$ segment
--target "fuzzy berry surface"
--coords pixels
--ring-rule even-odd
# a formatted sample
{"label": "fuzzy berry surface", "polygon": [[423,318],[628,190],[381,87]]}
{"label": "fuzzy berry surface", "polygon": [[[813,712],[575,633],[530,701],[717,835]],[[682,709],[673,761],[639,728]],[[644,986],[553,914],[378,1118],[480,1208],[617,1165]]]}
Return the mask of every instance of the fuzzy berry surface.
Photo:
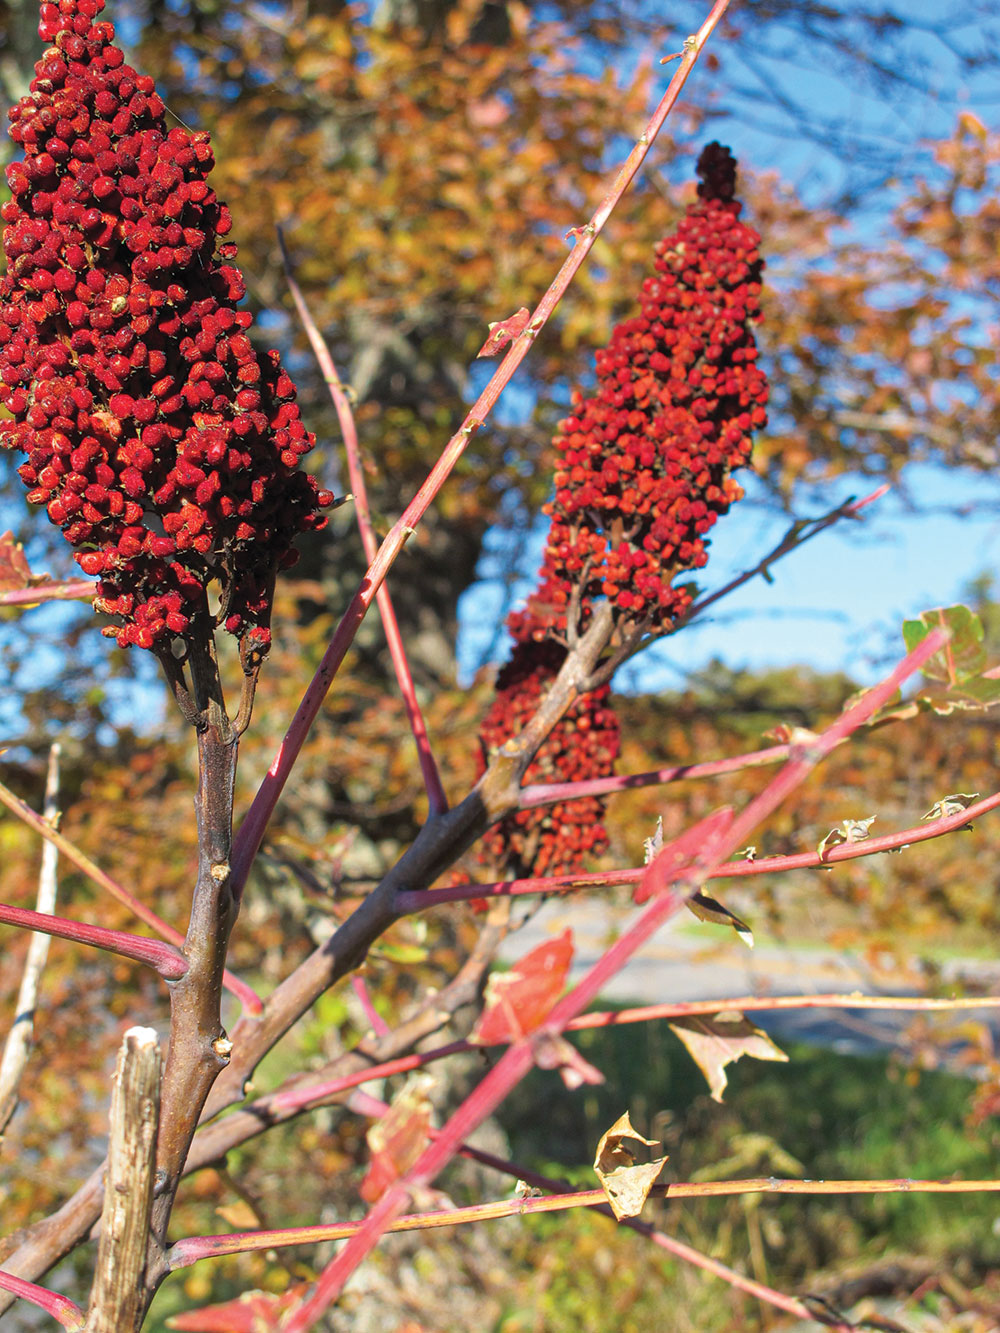
{"label": "fuzzy berry surface", "polygon": [[[502,873],[543,876],[578,872],[609,847],[604,822],[604,800],[586,797],[518,812],[498,824],[483,840],[482,858]],[[609,701],[610,687],[604,686],[579,697],[548,735],[526,772],[525,783],[566,782],[612,775],[620,744],[619,721]],[[529,637],[516,644],[512,656],[497,677],[495,698],[480,728],[481,769],[485,768],[488,753],[522,730],[533,717],[565,659],[567,651],[554,641]]]}
{"label": "fuzzy berry surface", "polygon": [[[698,195],[673,233],[656,246],[655,273],[643,282],[640,313],[615,327],[608,346],[596,353],[596,392],[578,397],[553,442],[558,456],[554,498],[546,510],[552,520],[538,595],[555,622],[564,613],[574,586],[580,590],[582,612],[595,598],[607,598],[623,631],[666,632],[690,605],[690,589],[672,586],[675,576],[706,564],[709,529],[744,493],[731,474],[750,462],[752,432],[766,425],[767,380],[759,364],[753,328],[759,318],[762,267],[758,233],[740,220],[741,205],[735,198],[736,164],[729,150],[714,142],[704,149],[697,165]],[[514,623],[515,636],[526,631]]]}
{"label": "fuzzy berry surface", "polygon": [[294,386],[275,351],[258,354],[248,335],[253,316],[237,308],[246,292],[229,235],[232,217],[207,182],[213,159],[207,134],[169,126],[152,80],[127,64],[111,23],[99,20],[104,0],[60,0],[41,4],[39,33],[47,44],[26,96],[10,111],[11,137],[25,155],[6,169],[12,197],[2,208],[6,274],[0,283],[0,398],[13,419],[0,423],[0,443],[28,455],[19,472],[33,503],[43,506],[70,543],[83,572],[100,577],[97,608],[117,618],[104,632],[126,645],[157,649],[192,633],[192,618],[205,613],[205,588],[218,581],[224,627],[259,654],[267,649],[274,572],[294,562],[294,537],[326,523],[322,510],[334,500],[299,465],[315,441],[300,419]]}

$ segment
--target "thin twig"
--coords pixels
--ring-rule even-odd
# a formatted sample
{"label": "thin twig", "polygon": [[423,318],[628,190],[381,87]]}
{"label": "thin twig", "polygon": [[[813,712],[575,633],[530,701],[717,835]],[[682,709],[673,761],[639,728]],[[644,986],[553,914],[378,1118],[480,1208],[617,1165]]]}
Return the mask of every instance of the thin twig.
{"label": "thin twig", "polygon": [[[47,957],[49,941],[45,933],[37,933],[29,942],[23,973],[14,1011],[14,1019],[0,1059],[0,1136],[5,1129],[18,1103],[18,1087],[28,1061],[34,1038],[34,1019],[41,977]],[[36,906],[37,913],[53,913],[56,904],[58,852],[52,843],[45,843],[43,847]],[[58,801],[60,745],[56,741],[50,747],[42,817],[54,828],[58,818]]]}
{"label": "thin twig", "polygon": [[745,571],[717,590],[694,603],[674,628],[679,629],[688,624],[711,606],[757,576],[767,577],[771,565],[844,518],[857,518],[862,509],[881,498],[891,489],[891,485],[885,483],[867,496],[857,500],[852,497],[818,519],[796,521],[779,543],[752,568]]}
{"label": "thin twig", "polygon": [[542,805],[593,796],[604,796],[618,792],[654,785],[664,785],[677,781],[716,777],[778,762],[788,757],[790,746],[777,745],[757,751],[729,758],[701,763],[671,766],[640,773],[577,781],[530,784],[521,789],[519,809],[528,809]]}
{"label": "thin twig", "polygon": [[[328,346],[313,319],[294,274],[282,230],[278,227],[278,237],[286,278],[298,313],[335,407],[343,438],[349,477],[359,531],[366,559],[373,563],[377,553],[377,541],[371,516],[354,415]],[[434,755],[387,583],[381,583],[376,598],[390,654],[414,741],[432,815],[443,813],[449,806]]]}
{"label": "thin twig", "polygon": [[72,580],[74,581],[55,581],[30,588],[10,590],[0,593],[0,606],[23,606],[30,608],[45,601],[92,599],[97,595],[98,584],[92,581]]}
{"label": "thin twig", "polygon": [[[1000,1192],[1000,1180],[940,1180],[911,1178],[813,1181],[790,1178],[762,1177],[739,1180],[654,1184],[648,1197],[668,1200],[695,1199],[774,1194],[803,1196],[876,1195],[907,1193],[958,1194]],[[607,1204],[607,1196],[601,1188],[500,1200],[400,1216],[386,1229],[388,1233],[431,1230],[522,1215],[559,1212],[577,1208],[599,1208]],[[264,1250],[281,1246],[342,1240],[357,1234],[362,1222],[348,1221],[332,1224],[187,1237],[173,1244],[169,1255],[171,1271],[220,1255]],[[522,1168],[513,1163],[509,1174],[521,1174]]]}
{"label": "thin twig", "polygon": [[13,1296],[27,1301],[44,1311],[73,1333],[84,1328],[84,1312],[69,1298],[10,1273],[0,1270],[0,1289],[9,1292]]}
{"label": "thin twig", "polygon": [[[42,818],[0,781],[0,803],[52,844],[73,864],[96,884],[125,906],[166,940],[174,945],[183,945],[184,937],[131,893],[98,867],[94,861]],[[239,999],[245,1011],[250,1014],[260,1013],[262,1006],[260,998],[252,988],[227,970],[224,974],[224,986]]]}
{"label": "thin twig", "polygon": [[[36,937],[47,941],[49,937],[56,937],[117,954],[152,967],[166,980],[176,981],[186,973],[188,965],[180,950],[167,942],[79,922],[56,915],[0,904],[0,923],[22,928],[36,933]],[[25,1012],[19,1007],[17,1013]]]}
{"label": "thin twig", "polygon": [[[738,1010],[742,1012],[772,1012],[808,1009],[836,1009],[933,1012],[976,1012],[1000,1007],[1000,996],[953,997],[907,996],[872,996],[857,992],[849,994],[839,992],[804,995],[772,996],[749,995],[692,1001],[667,1001],[653,1005],[582,1014],[568,1023],[565,1031],[620,1027],[662,1019],[714,1014]],[[419,1069],[452,1056],[485,1049],[483,1043],[457,1040],[429,1050],[413,1053],[321,1081],[277,1090],[243,1108],[248,1112],[274,1121],[325,1104],[352,1088]]]}
{"label": "thin twig", "polygon": [[[954,814],[889,834],[841,844],[824,851],[792,854],[724,862],[715,867],[708,879],[742,878],[805,869],[826,869],[840,863],[882,853],[903,851],[914,844],[935,839],[966,828],[972,821],[1000,806],[1000,793],[996,793]],[[581,890],[636,884],[642,879],[647,867],[641,866],[605,872],[501,881],[486,884],[458,885],[438,890],[404,891],[397,895],[397,909],[404,913],[412,913],[436,905],[487,898],[573,892]]]}

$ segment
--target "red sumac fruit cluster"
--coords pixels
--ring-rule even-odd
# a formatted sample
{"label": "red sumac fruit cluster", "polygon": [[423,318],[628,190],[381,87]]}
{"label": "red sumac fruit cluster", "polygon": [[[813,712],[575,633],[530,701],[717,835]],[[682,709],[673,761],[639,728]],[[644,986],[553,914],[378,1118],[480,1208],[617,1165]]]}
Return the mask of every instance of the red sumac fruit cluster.
{"label": "red sumac fruit cluster", "polygon": [[167,127],[153,81],[127,65],[110,23],[97,20],[104,0],[60,0],[41,4],[40,36],[51,44],[36,66],[29,92],[10,112],[12,138],[25,155],[6,169],[12,197],[2,208],[7,273],[0,284],[0,396],[14,419],[0,425],[0,442],[28,454],[19,475],[73,547],[82,570],[101,577],[97,607],[119,619],[108,632],[120,643],[152,648],[191,632],[192,616],[204,615],[206,585],[218,581],[226,629],[266,651],[274,571],[293,562],[295,535],[324,525],[322,509],[333,501],[299,465],[314,443],[299,417],[294,386],[274,351],[259,356],[248,336],[253,316],[237,308],[245,292],[230,233],[231,216],[206,181],[213,162],[207,134]]}

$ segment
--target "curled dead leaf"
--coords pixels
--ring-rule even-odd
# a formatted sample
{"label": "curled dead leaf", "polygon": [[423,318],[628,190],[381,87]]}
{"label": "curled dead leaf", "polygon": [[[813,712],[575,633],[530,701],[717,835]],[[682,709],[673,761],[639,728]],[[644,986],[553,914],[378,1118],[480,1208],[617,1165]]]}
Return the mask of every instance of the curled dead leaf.
{"label": "curled dead leaf", "polygon": [[712,896],[696,891],[688,900],[688,908],[699,920],[730,926],[750,949],[754,948],[754,937],[751,927]]}
{"label": "curled dead leaf", "polygon": [[638,1216],[667,1159],[665,1155],[645,1164],[637,1164],[632,1150],[626,1144],[632,1142],[651,1147],[659,1146],[659,1141],[647,1139],[634,1129],[626,1111],[600,1139],[594,1162],[594,1169],[617,1220]]}
{"label": "curled dead leaf", "polygon": [[924,821],[928,821],[946,818],[959,813],[969,807],[973,802],[979,798],[980,792],[970,794],[954,793],[940,799],[920,818]]}
{"label": "curled dead leaf", "polygon": [[855,843],[866,840],[870,835],[871,826],[878,816],[872,816],[865,819],[845,819],[825,836],[818,845],[817,851],[821,861],[833,847],[848,843]]}
{"label": "curled dead leaf", "polygon": [[644,864],[648,865],[663,848],[663,824],[662,817],[658,817],[656,827],[652,836],[644,840],[643,846],[644,852]]}

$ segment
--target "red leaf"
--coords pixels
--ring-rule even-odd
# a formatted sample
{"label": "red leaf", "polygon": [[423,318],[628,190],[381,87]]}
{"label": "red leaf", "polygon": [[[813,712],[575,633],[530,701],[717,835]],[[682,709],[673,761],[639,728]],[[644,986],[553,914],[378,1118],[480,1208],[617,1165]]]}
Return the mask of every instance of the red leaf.
{"label": "red leaf", "polygon": [[494,1044],[514,1041],[538,1028],[545,1020],[565,986],[573,953],[572,932],[568,928],[561,935],[538,946],[518,962],[509,973],[491,975],[486,988],[486,1006],[469,1038],[473,1043]]}
{"label": "red leaf", "polygon": [[731,807],[722,807],[684,832],[676,839],[666,845],[647,868],[633,895],[633,901],[637,904],[643,903],[690,873],[711,865],[716,858],[715,854],[732,822],[733,812]]}
{"label": "red leaf", "polygon": [[417,1161],[428,1142],[432,1111],[428,1093],[432,1081],[426,1074],[409,1080],[384,1116],[373,1124],[366,1137],[371,1154],[370,1166],[361,1186],[361,1196],[367,1203],[375,1203],[390,1185],[405,1174]]}
{"label": "red leaf", "polygon": [[511,342],[523,332],[530,318],[530,311],[523,307],[506,320],[489,323],[490,335],[477,354],[478,358],[496,356],[507,343]]}
{"label": "red leaf", "polygon": [[307,1284],[299,1284],[284,1293],[277,1295],[261,1291],[248,1292],[231,1301],[205,1307],[170,1317],[166,1322],[169,1328],[187,1333],[274,1333],[286,1323],[289,1315],[300,1306]]}
{"label": "red leaf", "polygon": [[31,572],[22,544],[15,542],[12,531],[8,531],[0,536],[0,592],[18,591],[51,581],[48,575],[36,575]]}

